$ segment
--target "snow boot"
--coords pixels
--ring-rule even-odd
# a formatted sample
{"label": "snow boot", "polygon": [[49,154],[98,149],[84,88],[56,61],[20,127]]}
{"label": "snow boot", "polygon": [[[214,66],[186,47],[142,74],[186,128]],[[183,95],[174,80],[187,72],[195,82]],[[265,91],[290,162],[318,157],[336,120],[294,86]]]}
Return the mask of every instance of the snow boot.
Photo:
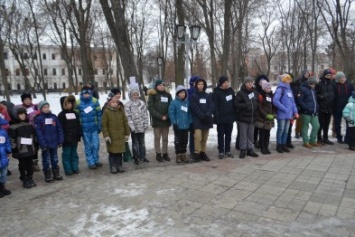
{"label": "snow boot", "polygon": [[60,174],[60,169],[58,166],[57,168],[52,170],[53,174],[53,179],[60,181],[64,179],[63,178]]}
{"label": "snow boot", "polygon": [[47,169],[49,170],[43,171],[45,176],[45,182],[49,183],[53,183],[54,181],[53,176],[52,178],[52,173],[51,169]]}
{"label": "snow boot", "polygon": [[0,183],[0,194],[1,192],[4,196],[12,194],[11,193],[11,191],[6,189],[4,184],[2,183]]}

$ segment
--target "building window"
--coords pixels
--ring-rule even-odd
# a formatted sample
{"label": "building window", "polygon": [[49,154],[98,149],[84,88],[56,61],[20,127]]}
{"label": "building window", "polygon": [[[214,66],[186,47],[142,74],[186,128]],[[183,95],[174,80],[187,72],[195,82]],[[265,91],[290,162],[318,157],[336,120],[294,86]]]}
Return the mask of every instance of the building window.
{"label": "building window", "polygon": [[65,75],[65,68],[62,68],[62,75]]}
{"label": "building window", "polygon": [[20,69],[16,69],[15,73],[17,75],[15,76],[20,76]]}
{"label": "building window", "polygon": [[52,75],[56,75],[56,69],[54,67],[52,70]]}
{"label": "building window", "polygon": [[26,68],[25,71],[26,76],[29,76],[29,72],[30,73],[29,69]]}
{"label": "building window", "polygon": [[53,52],[52,56],[52,60],[55,60],[55,54]]}
{"label": "building window", "polygon": [[47,68],[46,70],[45,68],[43,72],[46,77],[48,74]]}
{"label": "building window", "polygon": [[107,74],[106,73],[105,69],[103,69],[102,72],[103,75]]}
{"label": "building window", "polygon": [[78,74],[81,75],[82,73],[81,68],[78,69]]}
{"label": "building window", "polygon": [[4,52],[4,58],[5,60],[8,59],[8,53],[6,52]]}
{"label": "building window", "polygon": [[44,52],[42,56],[43,60],[46,60],[46,54]]}

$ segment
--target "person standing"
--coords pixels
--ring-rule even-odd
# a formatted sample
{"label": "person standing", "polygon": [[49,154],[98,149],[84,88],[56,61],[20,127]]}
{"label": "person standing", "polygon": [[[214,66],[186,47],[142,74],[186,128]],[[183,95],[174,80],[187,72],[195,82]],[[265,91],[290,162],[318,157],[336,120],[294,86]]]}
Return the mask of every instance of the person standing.
{"label": "person standing", "polygon": [[235,94],[234,90],[230,86],[230,82],[226,76],[221,76],[218,81],[218,85],[213,91],[212,95],[215,107],[214,116],[214,123],[217,124],[218,148],[218,152],[219,152],[218,156],[221,160],[225,157],[233,158],[234,157],[231,151],[231,137],[233,129],[233,124],[235,120],[235,110],[234,106],[235,98]]}
{"label": "person standing", "polygon": [[99,150],[100,146],[99,137],[99,133],[101,132],[102,122],[101,123],[102,115],[102,111],[99,103],[97,99],[92,96],[92,92],[90,88],[86,86],[81,89],[80,99],[76,101],[76,105],[75,110],[79,115],[80,120],[82,129],[84,144],[86,159],[89,169],[95,169],[102,166],[102,164],[99,160]]}
{"label": "person standing", "polygon": [[235,106],[236,110],[238,127],[239,143],[240,153],[239,158],[243,159],[246,155],[254,157],[260,156],[256,153],[255,153],[253,149],[254,131],[256,120],[257,122],[259,105],[257,92],[254,89],[253,84],[254,80],[250,77],[246,77],[240,90],[236,93]]}
{"label": "person standing", "polygon": [[344,139],[341,133],[342,112],[348,101],[351,96],[354,89],[353,85],[347,81],[344,73],[340,71],[336,73],[335,78],[336,82],[335,89],[334,116],[334,123],[335,131],[338,143],[342,144],[344,143],[348,143],[349,139],[349,128],[350,127],[346,126],[346,133]]}
{"label": "person standing", "polygon": [[353,95],[349,98],[348,103],[343,110],[343,116],[347,123],[349,128],[349,149],[353,151],[355,151],[355,108],[355,91],[353,91],[352,94]]}
{"label": "person standing", "polygon": [[[163,80],[159,79],[155,81],[155,88],[147,91],[149,96],[148,101],[148,109],[152,118],[152,125],[154,132],[154,145],[156,157],[157,162],[170,161],[170,158],[168,154],[168,137],[170,124],[170,120],[168,114],[168,109],[170,104],[172,100],[172,96],[166,89]],[[162,139],[162,144],[160,143]]]}
{"label": "person standing", "polygon": [[[316,143],[317,135],[320,126],[318,118],[318,105],[316,97],[316,94],[314,89],[317,82],[314,77],[311,77],[301,85],[297,99],[302,120],[302,126],[301,133],[303,140],[303,146],[307,148],[311,148],[321,146],[321,144]],[[311,125],[312,129],[310,135],[308,135],[309,125]]]}
{"label": "person standing", "polygon": [[[193,123],[191,123],[191,125],[189,129],[189,146],[190,156],[192,159],[192,157],[194,153],[194,130]],[[192,76],[189,81],[190,88],[187,90],[188,96],[188,100],[194,94],[196,89],[195,88],[195,83],[197,79],[201,79],[200,78],[199,76]]]}
{"label": "person standing", "polygon": [[296,119],[299,117],[292,90],[291,91],[290,84],[293,78],[288,74],[282,74],[280,77],[280,81],[276,89],[273,100],[273,104],[277,109],[276,119],[277,117],[277,144],[276,151],[280,153],[287,152],[291,152],[287,146],[287,138],[290,124],[290,120]]}
{"label": "person standing", "polygon": [[317,100],[319,107],[319,116],[320,128],[318,132],[318,143],[323,144],[333,145],[334,143],[329,140],[328,133],[331,117],[334,111],[335,89],[335,84],[332,78],[332,74],[330,70],[326,69],[323,74],[316,86],[315,89],[317,96]]}
{"label": "person standing", "polygon": [[10,139],[7,133],[1,126],[8,124],[8,121],[0,117],[0,198],[4,197],[6,195],[10,195],[11,191],[5,188],[5,184],[7,180],[7,172],[8,164],[11,153],[12,152]]}
{"label": "person standing", "polygon": [[99,100],[99,93],[95,90],[95,86],[91,83],[87,83],[86,85],[89,89],[90,87],[91,93],[92,91],[92,96],[98,100]]}

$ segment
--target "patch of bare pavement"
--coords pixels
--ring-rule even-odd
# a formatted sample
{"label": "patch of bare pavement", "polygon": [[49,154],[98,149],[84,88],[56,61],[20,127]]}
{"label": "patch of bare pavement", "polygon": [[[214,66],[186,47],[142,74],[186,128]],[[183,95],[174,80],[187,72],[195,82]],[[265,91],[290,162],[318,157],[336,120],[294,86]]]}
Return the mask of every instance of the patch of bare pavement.
{"label": "patch of bare pavement", "polygon": [[[212,161],[178,165],[174,161],[161,163],[155,162],[153,150],[148,151],[149,164],[141,164],[137,166],[131,163],[125,165],[126,173],[113,175],[109,173],[107,155],[102,142],[101,159],[105,166],[96,170],[88,170],[81,147],[79,146],[81,175],[64,176],[64,180],[49,184],[44,182],[42,173],[35,173],[36,188],[24,189],[18,178],[17,160],[11,159],[10,169],[13,173],[6,185],[13,193],[1,199],[0,236],[180,236],[340,236],[355,236],[355,153],[348,150],[346,146],[337,144],[309,150],[296,143],[296,148],[290,153],[276,154],[275,144],[270,145],[274,154],[255,158],[238,159],[238,151],[234,150],[235,158],[218,159],[216,145],[210,143],[208,153]],[[173,157],[173,144],[170,143],[170,156]]]}

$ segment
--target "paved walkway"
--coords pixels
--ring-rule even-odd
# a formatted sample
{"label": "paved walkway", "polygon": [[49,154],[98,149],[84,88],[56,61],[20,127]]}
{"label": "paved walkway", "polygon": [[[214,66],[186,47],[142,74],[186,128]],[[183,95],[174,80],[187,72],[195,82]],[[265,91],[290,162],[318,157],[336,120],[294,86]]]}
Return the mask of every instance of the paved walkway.
{"label": "paved walkway", "polygon": [[[355,236],[355,153],[347,150],[345,145],[328,146],[318,149],[309,150],[296,143],[297,148],[289,154],[274,154],[251,159],[217,159],[216,147],[212,144],[209,151],[212,161],[177,166],[174,162],[159,164],[153,159],[153,151],[148,151],[151,164],[142,164],[136,167],[132,164],[125,164],[127,173],[115,175],[109,174],[107,159],[103,157],[104,167],[97,170],[87,170],[84,159],[80,163],[82,173],[51,184],[44,183],[42,173],[36,173],[35,177],[38,186],[28,190],[23,189],[18,179],[17,162],[13,159],[10,167],[14,174],[9,179],[7,187],[13,191],[11,195],[0,199],[0,236],[170,236],[300,236]],[[106,152],[102,151],[102,156],[106,157]]]}

